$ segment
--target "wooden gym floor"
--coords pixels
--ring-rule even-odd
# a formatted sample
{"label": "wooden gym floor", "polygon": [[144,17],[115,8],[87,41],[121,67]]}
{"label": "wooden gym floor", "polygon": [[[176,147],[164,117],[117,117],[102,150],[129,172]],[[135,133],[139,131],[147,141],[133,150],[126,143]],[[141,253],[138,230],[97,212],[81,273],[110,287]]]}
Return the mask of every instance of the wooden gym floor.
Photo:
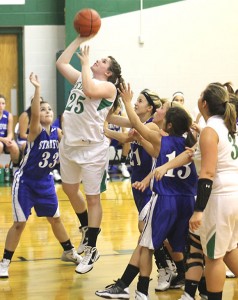
{"label": "wooden gym floor", "polygon": [[[52,232],[49,223],[43,218],[37,218],[33,211],[14,256],[9,270],[10,278],[0,280],[0,300],[94,300],[101,299],[94,294],[96,290],[101,289],[120,277],[129,260],[131,253],[137,242],[138,235],[137,224],[137,214],[130,187],[130,179],[124,180],[119,176],[115,176],[108,184],[108,191],[102,194],[103,217],[102,228],[98,241],[98,248],[102,257],[95,263],[94,269],[89,273],[82,275],[75,273],[75,265],[71,263],[65,263],[60,260],[62,249]],[[60,184],[56,185],[62,219],[73,243],[77,249],[80,239],[78,231],[78,221],[68,200]],[[1,185],[0,190],[0,256],[3,252],[5,239],[8,230],[12,223],[10,185]],[[158,280],[155,266],[152,275],[153,279],[150,284],[150,300],[178,300],[183,290],[170,290],[165,292],[155,293],[154,289]],[[228,300],[238,300],[238,279],[227,279],[223,299]],[[131,299],[134,299],[134,292],[137,280],[130,286]],[[198,295],[196,299],[201,299]]]}

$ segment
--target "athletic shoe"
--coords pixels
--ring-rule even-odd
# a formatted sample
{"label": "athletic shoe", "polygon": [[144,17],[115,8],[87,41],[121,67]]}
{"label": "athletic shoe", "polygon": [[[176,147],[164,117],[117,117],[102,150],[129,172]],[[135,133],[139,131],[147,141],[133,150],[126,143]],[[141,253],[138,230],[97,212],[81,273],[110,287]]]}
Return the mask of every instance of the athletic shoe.
{"label": "athletic shoe", "polygon": [[82,260],[78,265],[75,270],[75,272],[80,274],[84,274],[90,271],[93,267],[94,262],[96,262],[99,258],[100,256],[96,248],[96,247],[85,246],[85,251],[84,249],[85,254]]}
{"label": "athletic shoe", "polygon": [[234,273],[233,273],[229,270],[227,270],[226,273],[226,278],[235,278],[236,277]]}
{"label": "athletic shoe", "polygon": [[88,238],[86,237],[86,233],[88,229],[88,227],[86,226],[83,227],[82,225],[80,228],[79,226],[79,230],[81,234],[82,232],[82,238],[79,246],[77,250],[78,255],[79,254],[81,254],[84,252],[86,245],[87,247],[88,242]]}
{"label": "athletic shoe", "polygon": [[155,291],[167,291],[165,290],[169,289],[172,279],[176,277],[176,274],[175,276],[174,271],[172,271],[168,268],[163,268],[159,269],[158,281],[158,285],[155,289]]}
{"label": "athletic shoe", "polygon": [[116,283],[106,286],[104,290],[99,290],[95,292],[96,295],[103,298],[112,299],[129,299],[130,297],[129,293],[129,289],[124,283],[121,279],[118,279],[118,280],[114,282]]}
{"label": "athletic shoe", "polygon": [[149,300],[149,297],[142,293],[136,290],[135,293],[135,300]]}
{"label": "athletic shoe", "polygon": [[191,297],[188,293],[184,292],[184,293],[181,297],[181,298],[178,299],[180,300],[193,300],[195,299]]}
{"label": "athletic shoe", "polygon": [[78,264],[82,261],[82,257],[78,254],[77,253],[75,249],[75,248],[70,249],[72,250],[64,251],[61,257],[61,260],[67,262],[75,262],[73,263]]}
{"label": "athletic shoe", "polygon": [[107,173],[107,180],[110,180],[110,176],[108,172]]}
{"label": "athletic shoe", "polygon": [[57,169],[55,169],[51,172],[53,173],[54,181],[57,182],[61,182],[62,180],[61,179],[61,175],[59,173]]}
{"label": "athletic shoe", "polygon": [[8,278],[9,276],[8,272],[9,266],[11,261],[7,259],[3,258],[1,262],[0,263],[0,278]]}
{"label": "athletic shoe", "polygon": [[169,269],[173,272],[173,276],[176,277],[177,275],[177,268],[175,264],[172,260],[168,259],[166,261]]}
{"label": "athletic shoe", "polygon": [[199,293],[199,295],[201,298],[201,300],[208,300],[208,296],[205,294]]}
{"label": "athletic shoe", "polygon": [[121,172],[123,177],[126,178],[130,178],[130,174],[125,163],[120,163],[122,164],[118,167]]}
{"label": "athletic shoe", "polygon": [[170,286],[171,289],[177,289],[182,288],[185,284],[185,275],[184,273],[180,273],[173,279],[172,280]]}

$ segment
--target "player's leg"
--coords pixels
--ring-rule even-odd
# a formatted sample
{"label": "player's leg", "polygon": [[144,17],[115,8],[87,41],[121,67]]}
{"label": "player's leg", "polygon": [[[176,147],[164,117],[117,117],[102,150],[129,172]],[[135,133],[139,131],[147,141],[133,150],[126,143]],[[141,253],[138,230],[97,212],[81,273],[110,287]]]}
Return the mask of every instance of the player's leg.
{"label": "player's leg", "polygon": [[88,210],[88,226],[85,237],[87,244],[84,251],[85,254],[81,263],[77,266],[76,271],[78,273],[83,274],[89,272],[93,267],[94,262],[98,261],[99,255],[98,251],[96,247],[96,246],[98,234],[100,233],[100,228],[102,217],[102,208],[100,198],[100,194],[96,195],[86,195],[87,204]]}
{"label": "player's leg", "polygon": [[68,235],[60,217],[55,217],[57,218],[51,217],[47,217],[47,219],[51,225],[52,229],[53,232],[55,236],[60,243],[64,251],[62,255],[61,260],[69,262],[74,262],[75,264],[79,264],[82,259],[80,255],[78,255],[73,245],[72,244],[70,239]]}
{"label": "player's leg", "polygon": [[[217,259],[211,259],[207,257],[205,257],[205,262],[206,266],[205,271],[205,275],[208,293],[208,299],[222,299],[222,294],[225,281],[226,277],[226,269],[225,264],[223,260],[223,256]],[[216,276],[213,275],[216,274]]]}
{"label": "player's leg", "polygon": [[20,238],[25,227],[26,223],[27,222],[14,222],[10,229],[9,230],[6,238],[4,252],[2,261],[0,263],[0,278],[8,278],[9,276],[8,271],[12,258],[20,240]]}
{"label": "player's leg", "polygon": [[106,286],[104,289],[96,291],[96,295],[100,297],[111,299],[129,299],[130,297],[129,291],[129,287],[132,282],[138,274],[139,272],[139,265],[141,249],[141,246],[138,245],[134,251],[127,266],[126,267],[121,277],[113,284]]}

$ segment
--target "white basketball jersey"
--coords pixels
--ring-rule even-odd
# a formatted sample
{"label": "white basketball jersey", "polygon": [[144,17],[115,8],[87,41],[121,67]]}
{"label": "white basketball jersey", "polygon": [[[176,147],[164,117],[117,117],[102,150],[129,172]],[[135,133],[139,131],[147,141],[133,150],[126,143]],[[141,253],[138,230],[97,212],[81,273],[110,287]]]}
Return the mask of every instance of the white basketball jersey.
{"label": "white basketball jersey", "polygon": [[[103,141],[105,137],[103,130],[104,123],[109,111],[112,106],[114,101],[102,98],[100,99],[91,99],[86,96],[85,95],[82,88],[82,80],[81,75],[72,89],[69,96],[65,110],[63,116],[63,124],[62,124],[65,143],[70,146],[77,146],[81,145],[85,142],[89,144],[92,143],[99,143]],[[101,81],[93,79],[96,84],[100,84]],[[115,99],[116,97],[116,88],[115,90]]]}
{"label": "white basketball jersey", "polygon": [[223,194],[238,193],[238,134],[235,134],[234,140],[229,133],[227,128],[224,123],[224,120],[219,116],[211,116],[207,122],[206,127],[210,127],[214,129],[219,137],[218,148],[218,159],[215,178],[214,177],[213,183],[212,194]]}

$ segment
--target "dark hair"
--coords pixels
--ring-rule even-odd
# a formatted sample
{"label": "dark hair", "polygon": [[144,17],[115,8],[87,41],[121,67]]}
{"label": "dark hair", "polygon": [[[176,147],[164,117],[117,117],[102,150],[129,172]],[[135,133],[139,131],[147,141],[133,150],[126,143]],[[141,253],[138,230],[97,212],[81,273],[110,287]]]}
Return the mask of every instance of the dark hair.
{"label": "dark hair", "polygon": [[172,125],[168,133],[173,136],[183,136],[186,132],[187,136],[185,142],[186,146],[191,147],[196,143],[196,140],[190,129],[190,128],[192,124],[192,119],[190,115],[186,112],[186,110],[181,107],[175,106],[177,107],[170,107],[166,113],[166,118],[165,116],[166,122],[166,127],[169,123]]}
{"label": "dark hair", "polygon": [[4,98],[2,99],[6,100],[5,96],[1,94],[0,93],[0,98]]}
{"label": "dark hair", "polygon": [[158,94],[148,89],[145,89],[141,91],[140,94],[144,95],[149,105],[153,107],[151,115],[155,113],[156,109],[161,107],[162,105],[161,99],[160,98]]}
{"label": "dark hair", "polygon": [[119,103],[119,96],[118,88],[120,88],[120,84],[124,84],[124,80],[121,75],[121,68],[118,62],[112,56],[108,56],[110,59],[110,65],[109,69],[112,73],[112,75],[108,77],[108,81],[111,82],[116,86],[117,92],[116,98],[113,104],[112,111],[112,112],[116,112],[115,111],[120,104]]}
{"label": "dark hair", "polygon": [[[31,106],[29,106],[25,111],[27,114],[29,119],[29,123],[30,123],[31,115]],[[44,102],[44,99],[41,95],[40,98],[41,102]],[[32,95],[31,102],[31,104],[34,98],[34,95],[33,97]]]}
{"label": "dark hair", "polygon": [[233,104],[235,107],[236,113],[236,117],[238,117],[238,95],[234,94],[230,94],[229,97],[229,102]]}
{"label": "dark hair", "polygon": [[227,89],[225,89],[223,85],[219,83],[210,83],[205,90],[202,95],[202,101],[206,101],[208,106],[209,112],[211,116],[216,115],[222,116],[224,120],[226,126],[228,130],[232,137],[234,137],[234,133],[236,132],[236,113],[235,108],[233,104],[229,102],[229,97],[230,95]]}

